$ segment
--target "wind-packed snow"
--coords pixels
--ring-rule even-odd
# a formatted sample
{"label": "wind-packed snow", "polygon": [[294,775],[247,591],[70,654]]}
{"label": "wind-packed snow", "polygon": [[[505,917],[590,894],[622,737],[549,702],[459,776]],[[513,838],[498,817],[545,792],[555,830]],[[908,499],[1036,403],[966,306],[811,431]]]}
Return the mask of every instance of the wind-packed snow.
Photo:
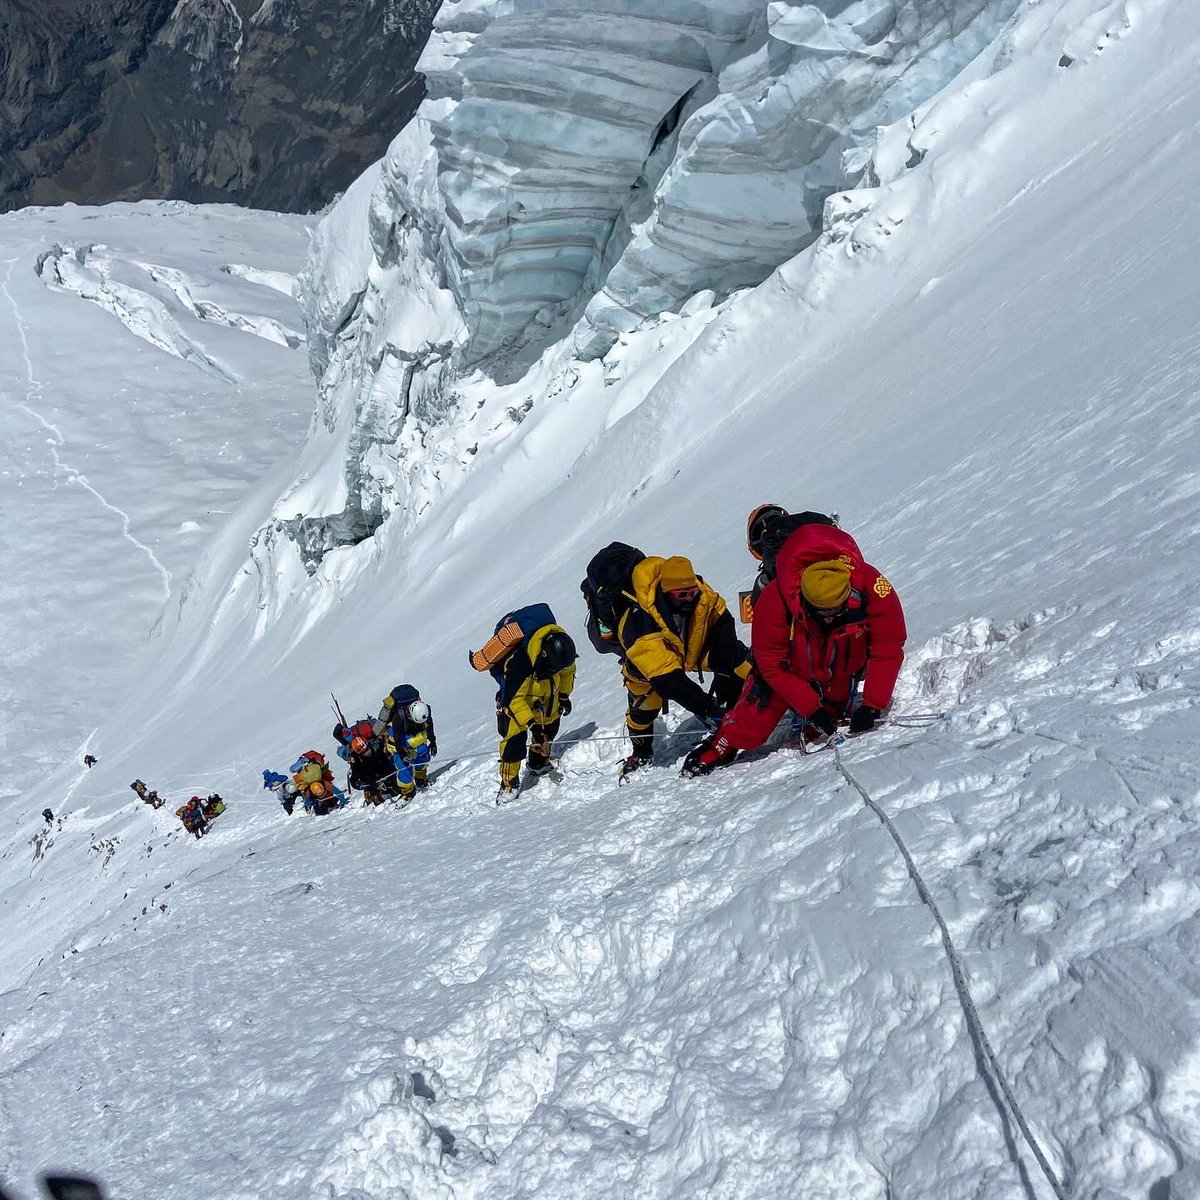
{"label": "wind-packed snow", "polygon": [[[304,288],[310,352],[323,375],[308,443],[210,538],[154,655],[89,742],[101,763],[88,773],[73,759],[0,809],[4,934],[0,1011],[0,1178],[25,1186],[50,1161],[95,1169],[118,1197],[545,1198],[606,1197],[1028,1199],[1052,1194],[981,1080],[939,937],[890,838],[830,760],[783,748],[702,780],[679,780],[680,738],[627,787],[615,788],[623,699],[613,661],[585,652],[560,758],[566,777],[495,809],[491,683],[464,662],[505,608],[545,599],[583,645],[577,584],[590,553],[616,536],[656,553],[684,553],[728,597],[751,576],[742,522],[758,501],[834,509],[904,599],[911,637],[895,711],[948,713],[930,729],[888,728],[845,746],[845,764],[893,818],[947,918],[990,1038],[1033,1131],[1073,1200],[1191,1200],[1200,1195],[1200,829],[1200,621],[1195,600],[1200,482],[1197,193],[1200,188],[1200,13],[1184,0],[1041,0],[936,97],[879,134],[868,172],[878,183],[832,196],[822,237],[750,292],[698,296],[585,363],[563,342],[505,386],[443,366],[396,423],[403,455],[365,446],[361,475],[344,469],[368,367],[392,344],[438,351],[460,320],[416,219],[390,230],[384,198],[430,187],[432,165],[416,133],[322,226]],[[358,716],[403,678],[419,684],[438,717],[438,780],[407,809],[287,818],[258,783],[310,745],[330,751],[328,690]],[[135,774],[173,799],[218,789],[230,807],[200,843],[127,791]],[[25,311],[31,359],[54,344],[56,315],[79,297],[45,289]],[[121,341],[204,389],[212,378],[90,306]],[[268,355],[302,354],[222,324],[211,333]],[[130,245],[129,258],[187,271],[166,246]],[[408,414],[444,399],[460,417],[439,425]],[[366,280],[320,289],[355,254]],[[241,244],[219,261],[284,269]],[[207,294],[223,311],[291,317]]]}

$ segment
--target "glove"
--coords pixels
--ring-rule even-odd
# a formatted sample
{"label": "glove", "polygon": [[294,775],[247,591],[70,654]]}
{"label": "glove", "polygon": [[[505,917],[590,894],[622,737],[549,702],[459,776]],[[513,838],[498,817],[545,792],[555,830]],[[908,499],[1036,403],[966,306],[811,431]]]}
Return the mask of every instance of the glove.
{"label": "glove", "polygon": [[565,695],[559,697],[559,706],[561,715],[566,716],[570,714],[572,710],[572,705],[570,697]]}
{"label": "glove", "polygon": [[837,720],[829,711],[823,708],[818,708],[815,712],[808,716],[807,720],[809,724],[827,735],[833,735],[837,729]]}
{"label": "glove", "polygon": [[430,737],[428,743],[431,758],[436,757],[437,753],[437,743],[435,738]]}
{"label": "glove", "polygon": [[852,714],[849,725],[849,732],[854,735],[861,734],[872,730],[880,719],[881,713],[879,709],[861,704]]}

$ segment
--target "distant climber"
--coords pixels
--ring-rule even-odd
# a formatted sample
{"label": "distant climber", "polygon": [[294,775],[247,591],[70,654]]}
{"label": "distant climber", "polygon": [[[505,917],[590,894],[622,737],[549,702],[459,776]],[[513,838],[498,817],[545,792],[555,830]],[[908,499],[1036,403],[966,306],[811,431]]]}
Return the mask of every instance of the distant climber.
{"label": "distant climber", "polygon": [[176,814],[180,819],[186,831],[198,839],[204,836],[207,832],[209,823],[204,813],[204,801],[198,796],[194,795],[176,810]]}
{"label": "distant climber", "polygon": [[83,762],[86,768],[90,768],[95,766],[98,760],[95,756],[89,753],[84,755]]}
{"label": "distant climber", "polygon": [[143,781],[136,778],[129,786],[143,802],[155,809],[162,808],[165,802],[156,791],[149,790]]}
{"label": "distant climber", "polygon": [[383,738],[386,751],[391,757],[398,793],[406,804],[417,790],[429,787],[428,767],[438,751],[431,707],[421,698],[417,688],[410,684],[400,684],[393,688],[384,700],[374,725],[374,735]]}
{"label": "distant climber", "polygon": [[[690,560],[680,555],[665,559],[651,556],[634,565],[615,633],[622,652],[623,674],[627,695],[626,724],[634,749],[621,768],[622,779],[653,759],[653,724],[670,701],[687,710],[714,730],[728,707],[734,703],[750,670],[749,652],[737,635],[735,622],[722,597],[696,573]],[[710,671],[713,677],[707,693],[688,673]]]}
{"label": "distant climber", "polygon": [[339,721],[333,728],[333,736],[339,744],[337,754],[349,764],[348,782],[351,788],[357,789],[363,793],[364,805],[375,806],[401,794],[396,781],[396,769],[387,750],[385,737],[376,735],[371,718],[364,718],[348,726]]}
{"label": "distant climber", "polygon": [[813,511],[791,514],[779,504],[761,504],[751,512],[747,521],[747,544],[751,555],[761,563],[751,592],[739,592],[739,617],[744,624],[751,624],[754,606],[765,587],[775,578],[777,555],[789,536],[802,525],[815,524],[838,527],[838,514],[828,515]]}
{"label": "distant climber", "polygon": [[712,736],[689,754],[683,766],[684,775],[700,775],[733,761],[739,751],[758,748],[764,743],[789,707],[804,720],[804,734],[810,741],[829,736],[847,719],[851,736],[874,730],[889,706],[903,659],[906,630],[902,607],[892,584],[874,567],[865,562],[853,537],[834,526],[808,523],[793,531],[778,554],[776,578],[765,587],[755,608],[752,629],[754,672],[740,699]]}
{"label": "distant climber", "polygon": [[43,819],[47,824],[51,824],[54,819],[54,814],[50,808],[45,808],[42,812]]}
{"label": "distant climber", "polygon": [[497,624],[493,635],[481,650],[470,654],[471,665],[478,671],[488,670],[499,686],[496,696],[500,784],[496,803],[505,803],[518,793],[522,762],[534,777],[553,773],[555,765],[549,754],[563,717],[571,711],[570,695],[574,689],[577,653],[573,640],[556,621],[548,605],[538,603],[507,613]]}
{"label": "distant climber", "polygon": [[292,815],[298,793],[289,776],[266,769],[262,771],[263,787],[276,795],[288,816]]}
{"label": "distant climber", "polygon": [[314,749],[304,752],[289,768],[291,778],[269,770],[263,770],[263,787],[276,794],[288,815],[293,814],[296,798],[300,799],[305,810],[315,815],[324,815],[346,804],[348,799],[343,791],[335,786],[333,775],[324,755]]}

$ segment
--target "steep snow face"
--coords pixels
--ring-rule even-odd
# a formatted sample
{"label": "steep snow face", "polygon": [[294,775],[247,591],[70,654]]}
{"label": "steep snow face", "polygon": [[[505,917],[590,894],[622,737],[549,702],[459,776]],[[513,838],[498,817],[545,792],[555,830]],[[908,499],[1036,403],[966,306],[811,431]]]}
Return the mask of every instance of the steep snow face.
{"label": "steep snow face", "polygon": [[854,178],[866,155],[844,166],[843,154],[869,144],[875,128],[910,113],[984,48],[1015,8],[1018,0],[871,0],[671,2],[647,6],[639,0],[518,0],[501,4],[461,0],[443,6],[422,64],[432,93],[455,101],[431,123],[444,211],[443,269],[467,321],[466,361],[493,364],[544,347],[599,289],[580,332],[581,349],[599,355],[625,330],[707,288],[722,294],[758,282],[815,236],[825,197]]}
{"label": "steep snow face", "polygon": [[[0,810],[0,1174],[26,1188],[49,1161],[91,1167],[121,1196],[486,1200],[1050,1198],[982,1081],[937,934],[890,841],[829,760],[782,748],[702,781],[677,777],[684,736],[628,787],[615,787],[624,696],[612,661],[586,650],[577,586],[588,555],[616,536],[655,552],[686,552],[726,596],[752,577],[742,520],[763,499],[835,509],[903,597],[911,636],[896,709],[946,711],[929,729],[886,728],[844,748],[848,765],[899,826],[949,922],[990,1036],[1031,1126],[1073,1199],[1193,1200],[1200,1185],[1198,954],[1200,935],[1200,625],[1194,600],[1200,518],[1200,340],[1197,336],[1200,9],[1191,1],[1042,0],[955,83],[880,137],[871,166],[879,185],[836,194],[823,236],[753,291],[647,324],[592,363],[550,352],[518,385],[456,379],[463,419],[425,461],[473,436],[473,464],[414,527],[391,521],[363,544],[333,548],[307,578],[291,546],[248,567],[245,546],[280,492],[273,475],[195,561],[182,613],[92,740],[101,763],[88,773],[73,756],[40,788]],[[329,742],[328,688],[359,714],[405,676],[434,704],[441,747],[434,787],[405,811],[349,809],[318,821],[286,817],[260,787],[259,771]],[[496,810],[492,686],[464,663],[503,608],[546,600],[585,648],[560,751],[567,778]],[[43,413],[55,367],[95,388],[78,417],[116,425],[101,392],[196,394],[219,383],[74,293],[47,287],[20,246],[9,283],[32,363],[4,360],[4,393]],[[451,333],[457,309],[422,262],[380,260],[370,243],[323,303],[312,352],[334,372],[365,371],[353,348],[369,320],[376,352],[397,336],[384,289],[401,276],[424,297],[408,311],[420,345]],[[217,788],[230,808],[201,843],[131,798],[134,774],[176,799]],[[370,182],[322,232],[321,262],[335,264],[338,239],[381,234],[371,193],[417,186],[428,168],[413,142],[413,172]],[[60,553],[117,612],[135,548],[114,540],[109,575],[93,569],[92,535],[113,516],[100,506]],[[0,473],[6,499],[92,500],[55,480],[32,415],[19,461]],[[103,214],[82,214],[70,244],[92,230],[78,279],[101,295],[135,279]],[[98,338],[80,365],[62,328],[101,329],[141,355],[131,376]],[[229,365],[234,346],[296,357],[281,345],[220,324],[204,351]],[[344,472],[309,447],[294,492],[332,495]],[[134,425],[95,466],[146,459]],[[336,406],[320,411],[313,447],[348,434]],[[201,329],[165,283],[149,283],[186,332]],[[139,245],[137,260],[184,270],[183,255]],[[224,311],[253,312],[246,300],[203,290]],[[395,247],[417,247],[430,231],[412,221]],[[280,283],[267,255],[235,260]]]}

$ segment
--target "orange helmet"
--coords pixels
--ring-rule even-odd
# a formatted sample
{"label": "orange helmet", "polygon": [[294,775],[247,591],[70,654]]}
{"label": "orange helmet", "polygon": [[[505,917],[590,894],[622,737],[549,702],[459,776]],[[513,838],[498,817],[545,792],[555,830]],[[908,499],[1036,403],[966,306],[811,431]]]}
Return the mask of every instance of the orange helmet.
{"label": "orange helmet", "polygon": [[325,794],[325,787],[320,781],[310,783],[309,788],[310,795],[317,798],[323,797]]}
{"label": "orange helmet", "polygon": [[351,739],[350,746],[351,751],[356,754],[365,754],[368,748],[368,744],[366,739],[360,736],[356,736]]}
{"label": "orange helmet", "polygon": [[762,557],[760,546],[768,525],[780,517],[788,515],[787,510],[778,504],[767,503],[757,506],[750,514],[747,521],[747,543],[749,551],[754,558],[761,561]]}

